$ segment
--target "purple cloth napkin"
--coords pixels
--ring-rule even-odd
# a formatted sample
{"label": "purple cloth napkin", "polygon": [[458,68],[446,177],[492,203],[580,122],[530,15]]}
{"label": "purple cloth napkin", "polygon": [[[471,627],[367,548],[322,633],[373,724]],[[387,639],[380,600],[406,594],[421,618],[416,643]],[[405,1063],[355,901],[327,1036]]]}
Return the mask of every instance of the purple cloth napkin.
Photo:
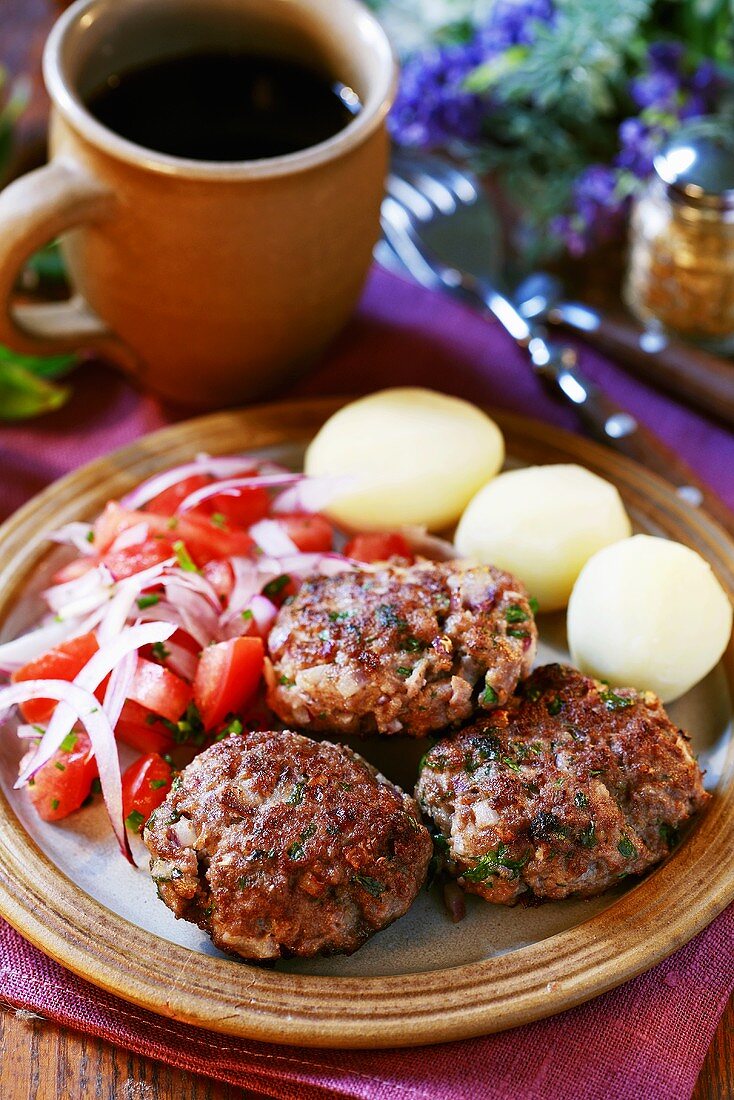
{"label": "purple cloth napkin", "polygon": [[[721,1013],[734,985],[734,905],[693,941],[651,972],[588,1004],[551,1019],[488,1038],[442,1045],[431,1050],[364,1052],[313,1051],[230,1039],[158,1018],[98,990],[61,969],[0,921],[0,997],[11,1003],[181,1067],[285,1100],[337,1096],[382,1100],[639,1100],[683,1100],[689,1098]],[[462,307],[377,270],[371,276],[359,312],[318,369],[281,397],[359,392],[397,384],[422,384],[576,429],[575,416],[552,400],[529,370],[521,354],[500,330]],[[89,364],[75,376],[75,397],[68,407],[35,423],[0,428],[0,517],[8,514],[51,480],[104,453],[186,414],[138,393],[108,369]],[[734,438],[728,431],[633,379],[599,355],[583,351],[583,366],[606,390],[680,452],[722,498],[734,507]]]}

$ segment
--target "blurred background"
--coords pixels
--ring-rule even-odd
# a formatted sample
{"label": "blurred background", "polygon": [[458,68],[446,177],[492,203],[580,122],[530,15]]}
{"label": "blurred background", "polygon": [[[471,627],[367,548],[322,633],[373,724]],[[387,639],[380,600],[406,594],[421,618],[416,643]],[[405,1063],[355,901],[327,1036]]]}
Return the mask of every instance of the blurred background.
{"label": "blurred background", "polygon": [[[692,120],[702,121],[714,141],[729,142],[734,129],[732,0],[368,0],[386,27],[403,64],[400,89],[389,123],[396,145],[447,154],[479,172],[498,214],[496,249],[503,255],[506,279],[515,281],[541,264],[561,273],[569,292],[583,287],[585,300],[608,305],[619,301],[630,209],[650,179],[656,153]],[[40,76],[40,59],[46,34],[65,3],[48,0],[2,0],[0,15],[1,112],[0,117],[0,182],[43,162],[47,103]],[[0,350],[0,371],[14,371],[14,384],[22,385],[28,370],[41,382],[4,409],[19,415],[63,401],[64,389],[53,381],[65,372],[69,363],[9,362]],[[63,294],[62,269],[54,248],[35,258],[22,283],[25,294]],[[726,275],[734,309],[734,244],[726,259]]]}

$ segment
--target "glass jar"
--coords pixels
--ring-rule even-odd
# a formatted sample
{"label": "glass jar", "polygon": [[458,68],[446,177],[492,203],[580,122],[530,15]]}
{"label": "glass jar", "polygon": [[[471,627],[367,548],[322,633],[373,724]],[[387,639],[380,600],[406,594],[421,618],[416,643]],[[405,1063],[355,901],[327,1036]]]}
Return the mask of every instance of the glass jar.
{"label": "glass jar", "polygon": [[678,335],[720,352],[734,352],[734,148],[720,137],[712,137],[703,125],[690,125],[682,130],[656,158],[652,176],[634,204],[631,217],[629,258],[624,294],[628,307],[646,326]]}

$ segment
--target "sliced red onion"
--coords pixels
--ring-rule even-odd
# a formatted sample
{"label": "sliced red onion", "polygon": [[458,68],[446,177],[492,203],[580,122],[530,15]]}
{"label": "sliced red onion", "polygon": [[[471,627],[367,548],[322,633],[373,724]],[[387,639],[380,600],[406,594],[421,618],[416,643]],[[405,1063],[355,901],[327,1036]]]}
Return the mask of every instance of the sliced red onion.
{"label": "sliced red onion", "polygon": [[281,524],[276,521],[264,519],[252,525],[249,529],[249,534],[264,554],[279,558],[285,555],[290,555],[299,553],[298,547],[288,535]]}
{"label": "sliced red onion", "polygon": [[[153,622],[129,628],[118,637],[98,649],[74,679],[73,684],[91,696],[105,678],[112,672],[127,653],[136,651],[144,645],[165,641],[174,633],[175,627],[165,622]],[[35,757],[21,773],[15,787],[23,785],[57,750],[76,720],[73,707],[63,702],[54,711]],[[41,698],[52,697],[42,687],[37,696]],[[43,685],[45,681],[34,681]]]}
{"label": "sliced red onion", "polygon": [[12,673],[33,659],[45,653],[50,649],[78,633],[84,632],[80,627],[82,619],[77,618],[63,621],[53,621],[44,626],[33,630],[13,640],[0,645],[0,670],[5,673]]}
{"label": "sliced red onion", "polygon": [[425,527],[416,525],[407,525],[400,528],[400,532],[405,538],[415,553],[435,561],[445,561],[457,559],[461,556],[454,545],[449,541],[430,534]]}
{"label": "sliced red onion", "polygon": [[350,476],[305,477],[296,484],[279,493],[271,505],[273,514],[294,513],[315,513],[323,511],[336,499],[355,485],[355,478]]}
{"label": "sliced red onion", "polygon": [[460,888],[457,883],[452,880],[445,883],[443,889],[443,898],[445,907],[453,923],[459,923],[466,917],[466,904],[464,892]]}
{"label": "sliced red onion", "polygon": [[115,729],[123,707],[132,685],[138,662],[138,655],[136,650],[131,650],[126,653],[112,671],[104,696],[103,707],[113,730]]}
{"label": "sliced red onion", "polygon": [[[173,577],[167,577],[164,581],[168,604],[178,616],[181,628],[193,638],[202,649],[212,641],[218,640],[219,614],[201,594],[188,588]],[[169,616],[161,615],[164,619]]]}
{"label": "sliced red onion", "polygon": [[275,558],[269,557],[262,557],[257,562],[257,567],[259,572],[273,576],[288,574],[313,575],[333,575],[340,572],[355,570],[358,566],[353,560],[335,552],[327,553],[298,553]]}
{"label": "sliced red onion", "polygon": [[149,530],[149,525],[142,521],[122,530],[116,537],[110,546],[109,551],[116,552],[141,543],[145,541],[148,536]]}
{"label": "sliced red onion", "polygon": [[179,513],[188,511],[213,496],[226,495],[236,496],[241,494],[243,490],[255,487],[272,487],[302,481],[305,475],[301,474],[295,474],[289,471],[285,473],[258,475],[218,481],[194,491],[182,501],[177,510]]}
{"label": "sliced red onion", "polygon": [[278,608],[273,602],[263,595],[255,595],[250,602],[249,608],[252,612],[253,618],[259,634],[263,636],[267,635],[278,613]]}
{"label": "sliced red onion", "polygon": [[231,477],[257,468],[253,459],[246,456],[222,456],[213,458],[206,455],[199,455],[195,462],[180,465],[156,475],[142,483],[120,499],[123,508],[136,510],[170,487],[191,476],[206,473],[219,478]]}
{"label": "sliced red onion", "polygon": [[174,567],[166,570],[163,579],[163,584],[167,583],[169,579],[174,581],[179,586],[187,589],[202,597],[218,612],[222,609],[219,595],[210,580],[198,572],[191,572]]}
{"label": "sliced red onion", "polygon": [[64,545],[72,546],[83,556],[92,556],[95,552],[93,541],[93,525],[80,522],[70,522],[48,536],[51,541]]}
{"label": "sliced red onion", "polygon": [[[133,864],[133,860],[123,821],[121,778],[115,738],[107,716],[92,693],[77,684],[59,680],[29,680],[0,689],[0,710],[39,698],[51,698],[60,702],[53,715],[63,709],[71,715],[70,729],[79,720],[88,733],[97,764],[102,791],[109,817],[122,854]],[[16,788],[22,786],[38,767],[23,767],[23,775],[15,784]],[[41,754],[41,749],[48,736],[48,729],[38,749],[33,755],[32,765]],[[54,753],[63,739],[63,735],[54,748]]]}
{"label": "sliced red onion", "polygon": [[18,725],[16,732],[18,738],[22,740],[30,740],[35,739],[39,741],[45,731],[43,727],[23,723],[23,724]]}
{"label": "sliced red onion", "polygon": [[55,585],[45,590],[42,595],[52,612],[64,619],[70,619],[94,610],[108,600],[112,593],[113,577],[105,565],[101,564],[72,580]]}
{"label": "sliced red onion", "polygon": [[115,637],[125,626],[136,599],[143,590],[159,583],[166,569],[173,564],[174,558],[152,566],[118,582],[114,596],[105,610],[101,620],[98,632],[98,640],[101,645]]}
{"label": "sliced red onion", "polygon": [[198,660],[196,656],[183,646],[169,640],[166,645],[167,655],[164,663],[170,670],[187,681],[192,682],[196,674]]}
{"label": "sliced red onion", "polygon": [[220,623],[225,624],[235,617],[241,617],[241,613],[247,608],[252,597],[260,591],[263,582],[253,561],[239,556],[235,556],[228,559],[233,572],[234,582],[228,601],[226,610],[220,615]]}

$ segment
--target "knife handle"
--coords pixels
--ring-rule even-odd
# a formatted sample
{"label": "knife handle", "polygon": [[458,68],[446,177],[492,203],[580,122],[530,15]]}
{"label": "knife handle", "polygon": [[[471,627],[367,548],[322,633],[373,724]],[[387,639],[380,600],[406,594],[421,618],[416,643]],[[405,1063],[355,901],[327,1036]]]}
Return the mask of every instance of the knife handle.
{"label": "knife handle", "polygon": [[[635,418],[584,376],[573,363],[572,356],[566,351],[564,365],[552,375],[545,376],[561,394],[566,403],[573,405],[589,433],[596,439],[657,474],[673,486],[678,496],[686,502],[707,512],[730,534],[734,534],[734,513],[698,477],[686,462]],[[570,393],[576,394],[575,398],[569,398]]]}
{"label": "knife handle", "polygon": [[560,309],[551,312],[552,320],[578,334],[587,342],[621,361],[640,377],[688,402],[729,425],[734,427],[734,363],[693,346],[653,331],[645,331],[620,314],[594,311],[594,327],[573,324],[573,312]]}

